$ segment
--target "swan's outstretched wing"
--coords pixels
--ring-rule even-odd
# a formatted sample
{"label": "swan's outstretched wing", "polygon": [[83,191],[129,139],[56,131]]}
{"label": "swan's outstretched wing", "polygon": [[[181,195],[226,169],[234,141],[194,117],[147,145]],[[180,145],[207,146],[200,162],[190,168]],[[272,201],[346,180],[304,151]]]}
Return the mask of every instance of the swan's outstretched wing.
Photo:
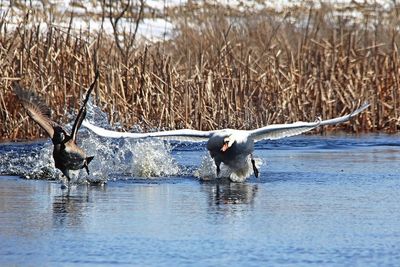
{"label": "swan's outstretched wing", "polygon": [[73,126],[71,133],[72,140],[73,139],[76,143],[76,139],[77,133],[82,123],[85,118],[87,112],[86,105],[90,97],[90,95],[94,88],[96,82],[99,76],[99,72],[97,69],[94,80],[90,86],[86,94],[86,96],[83,102],[76,119]]}
{"label": "swan's outstretched wing", "polygon": [[321,122],[320,126],[337,124],[340,123],[345,122],[351,119],[356,116],[363,111],[369,107],[371,105],[368,103],[364,103],[361,107],[349,114],[344,116],[332,119],[321,121]]}
{"label": "swan's outstretched wing", "polygon": [[297,122],[290,124],[280,124],[272,125],[264,127],[254,130],[250,131],[250,137],[254,139],[254,141],[259,141],[265,139],[278,139],[291,136],[297,135],[313,129],[319,126],[330,125],[341,123],[349,120],[357,115],[369,107],[369,103],[365,103],[359,108],[351,113],[337,118],[326,120],[318,120],[314,122]]}
{"label": "swan's outstretched wing", "polygon": [[43,100],[36,95],[33,91],[27,90],[23,88],[16,82],[13,85],[13,89],[18,98],[25,109],[30,118],[34,120],[42,129],[44,129],[50,138],[53,138],[54,134],[54,127],[59,125],[50,119],[50,109],[44,104]]}
{"label": "swan's outstretched wing", "polygon": [[[256,142],[264,139],[278,139],[300,134],[313,129],[319,126],[336,124],[347,121],[354,117],[364,110],[369,107],[368,102],[361,107],[350,114],[340,117],[324,121],[318,120],[314,122],[298,122],[290,124],[280,124],[272,125],[261,128],[255,130],[247,131],[249,133],[249,137],[254,139]],[[210,131],[201,131],[188,129],[146,133],[134,133],[120,132],[108,130],[93,125],[86,120],[83,121],[83,126],[87,127],[98,135],[105,137],[116,138],[147,138],[151,137],[169,140],[197,142],[207,141],[214,133],[224,130]]]}
{"label": "swan's outstretched wing", "polygon": [[94,125],[90,123],[85,119],[82,124],[82,125],[88,128],[98,135],[100,136],[112,138],[132,138],[136,139],[143,138],[157,138],[167,140],[185,141],[196,142],[200,142],[207,141],[214,132],[215,131],[201,131],[188,129],[165,131],[161,132],[139,133],[120,132],[108,130]]}

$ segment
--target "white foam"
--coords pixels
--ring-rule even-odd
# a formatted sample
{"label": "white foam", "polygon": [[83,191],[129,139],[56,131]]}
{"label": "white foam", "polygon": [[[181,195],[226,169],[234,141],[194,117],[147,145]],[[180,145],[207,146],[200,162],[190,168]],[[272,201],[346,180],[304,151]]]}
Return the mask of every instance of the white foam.
{"label": "white foam", "polygon": [[[208,152],[202,159],[202,161],[198,169],[194,171],[194,176],[200,179],[205,181],[214,180],[220,178],[228,178],[234,182],[242,182],[248,178],[249,176],[253,174],[252,164],[249,156],[248,161],[248,168],[245,168],[246,173],[235,173],[228,167],[222,163],[220,166],[221,172],[217,177],[215,162],[211,157]],[[255,162],[256,166],[259,170],[262,164],[262,160],[256,157]]]}
{"label": "white foam", "polygon": [[[172,147],[170,144],[160,140],[150,139],[146,140],[112,139],[106,139],[99,137],[83,127],[79,130],[77,140],[79,145],[86,151],[87,156],[95,156],[89,165],[90,174],[88,175],[84,169],[72,173],[71,182],[79,183],[89,181],[97,182],[106,181],[110,179],[151,179],[163,177],[178,176],[181,174],[181,169],[171,155]],[[22,146],[3,154],[0,158],[0,173],[19,175],[28,179],[38,179],[61,180],[62,174],[54,165],[54,160],[52,156],[53,146],[49,139],[43,146],[31,146],[29,151]],[[95,123],[106,127],[110,127],[107,119],[107,115],[98,108],[89,102],[87,107],[88,111],[87,119],[96,119]],[[71,130],[73,123],[73,119],[65,128]],[[69,118],[75,118],[75,114],[72,114]]]}
{"label": "white foam", "polygon": [[[160,140],[152,139],[131,140],[129,139],[108,139],[99,137],[90,131],[85,131],[88,135],[83,145],[88,155],[96,156],[89,166],[93,171],[93,176],[108,176],[111,174],[122,174],[126,177],[149,179],[147,178],[165,177],[178,175],[181,171],[178,165],[171,155],[172,147],[169,143]],[[88,102],[88,112],[87,119],[92,122],[103,127],[110,128],[108,123],[106,114],[102,112],[95,106]]]}

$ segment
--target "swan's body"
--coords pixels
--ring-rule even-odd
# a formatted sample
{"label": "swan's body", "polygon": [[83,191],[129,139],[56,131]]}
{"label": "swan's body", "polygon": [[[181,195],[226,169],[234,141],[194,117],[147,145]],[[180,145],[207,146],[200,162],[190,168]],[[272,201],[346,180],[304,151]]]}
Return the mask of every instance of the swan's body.
{"label": "swan's body", "polygon": [[201,131],[188,129],[146,133],[137,133],[119,132],[103,129],[92,124],[87,121],[83,121],[83,125],[102,137],[119,138],[157,138],[169,140],[185,141],[196,142],[207,141],[207,148],[216,165],[218,176],[220,169],[220,164],[223,163],[231,169],[231,180],[239,182],[243,181],[254,172],[258,177],[258,169],[256,168],[254,159],[252,154],[254,150],[254,142],[266,139],[272,140],[297,135],[314,129],[320,126],[337,124],[348,121],[369,107],[368,102],[362,106],[348,115],[328,120],[323,120],[319,119],[314,122],[297,122],[290,124],[279,124],[267,126],[253,130],[243,130],[227,129],[211,131]]}
{"label": "swan's body", "polygon": [[74,123],[71,134],[68,134],[65,129],[55,122],[50,119],[50,110],[34,92],[24,89],[17,83],[13,84],[14,91],[31,119],[35,121],[40,127],[46,131],[47,135],[51,138],[53,145],[53,156],[56,168],[58,168],[68,180],[68,185],[70,182],[70,170],[77,170],[85,168],[89,175],[89,170],[88,165],[94,157],[88,157],[82,148],[79,147],[76,142],[77,133],[86,115],[86,104],[93,89],[99,73],[97,73],[94,81],[87,92],[86,97]]}

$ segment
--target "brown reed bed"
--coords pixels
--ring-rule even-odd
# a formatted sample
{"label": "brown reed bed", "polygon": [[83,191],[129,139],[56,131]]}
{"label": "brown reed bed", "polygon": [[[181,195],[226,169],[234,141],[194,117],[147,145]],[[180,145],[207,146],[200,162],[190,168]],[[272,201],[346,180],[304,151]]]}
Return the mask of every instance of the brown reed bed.
{"label": "brown reed bed", "polygon": [[398,48],[399,40],[397,7],[381,12],[382,6],[352,6],[353,10],[365,15],[361,17],[349,17],[342,9],[327,5],[316,7],[304,6],[277,12],[267,9],[236,11],[216,5],[189,5],[166,10],[166,15],[178,25],[173,39],[148,45],[142,45],[137,41],[116,43],[120,39],[101,33],[74,32],[69,29],[51,27],[42,32],[37,25],[28,27],[28,22],[23,23],[15,30],[9,30],[4,19],[0,22],[0,87],[0,140],[32,139],[45,136],[39,127],[29,120],[17,102],[10,85],[12,81],[21,79],[21,83],[34,90],[45,99],[54,112],[53,117],[64,124],[70,113],[77,111],[81,98],[94,76],[95,61],[99,67],[100,79],[94,94],[94,102],[109,114],[111,123],[119,122],[128,130],[134,125],[139,125],[143,130],[189,128],[205,130],[223,128],[249,129],[275,123],[286,123],[300,120],[313,121],[318,116],[329,118],[343,115],[353,110],[364,101],[370,101],[371,107],[352,123],[339,126],[343,130],[355,132],[380,131],[394,133],[400,129],[399,113],[399,64]]}

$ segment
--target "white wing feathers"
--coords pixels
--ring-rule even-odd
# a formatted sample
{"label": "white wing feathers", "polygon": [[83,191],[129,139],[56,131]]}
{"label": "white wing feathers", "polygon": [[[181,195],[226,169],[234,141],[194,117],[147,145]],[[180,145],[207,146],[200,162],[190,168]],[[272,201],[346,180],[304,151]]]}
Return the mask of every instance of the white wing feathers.
{"label": "white wing feathers", "polygon": [[152,138],[150,137],[168,140],[185,141],[196,142],[200,142],[207,141],[215,131],[201,131],[188,129],[165,131],[161,132],[139,133],[120,132],[108,130],[99,127],[92,124],[85,119],[82,124],[82,125],[88,128],[98,135],[100,136],[112,138],[132,138],[136,139],[143,138]]}
{"label": "white wing feathers", "polygon": [[337,118],[321,121],[321,122],[320,126],[337,124],[340,123],[345,122],[351,119],[356,116],[363,111],[369,107],[371,105],[368,103],[364,103],[361,107],[351,113],[347,115],[342,116]]}
{"label": "white wing feathers", "polygon": [[[337,124],[348,121],[369,107],[368,102],[361,106],[361,107],[349,114],[337,118],[326,120],[322,120],[320,119],[314,122],[297,122],[290,124],[279,124],[266,126],[258,129],[247,131],[240,131],[247,133],[249,138],[251,138],[256,142],[265,139],[277,139],[297,135],[313,129],[320,126]],[[108,130],[98,127],[90,123],[86,120],[84,120],[82,125],[88,128],[98,135],[111,138],[133,138],[137,139],[142,138],[156,138],[170,140],[196,142],[206,141],[215,133],[220,132],[224,132],[224,130],[209,131],[202,131],[187,129],[160,132],[140,133],[119,132]]]}
{"label": "white wing feathers", "polygon": [[309,131],[317,127],[321,124],[321,120],[313,122],[297,122],[290,124],[279,124],[266,126],[255,130],[250,131],[250,137],[256,142],[265,139],[273,140],[301,134],[302,133]]}
{"label": "white wing feathers", "polygon": [[330,125],[346,122],[360,113],[370,106],[367,102],[359,108],[351,113],[337,118],[326,120],[318,120],[315,122],[297,122],[290,124],[282,124],[272,125],[264,127],[254,130],[250,131],[250,137],[254,139],[254,141],[259,141],[265,139],[278,139],[291,136],[297,135],[313,129],[319,126]]}

